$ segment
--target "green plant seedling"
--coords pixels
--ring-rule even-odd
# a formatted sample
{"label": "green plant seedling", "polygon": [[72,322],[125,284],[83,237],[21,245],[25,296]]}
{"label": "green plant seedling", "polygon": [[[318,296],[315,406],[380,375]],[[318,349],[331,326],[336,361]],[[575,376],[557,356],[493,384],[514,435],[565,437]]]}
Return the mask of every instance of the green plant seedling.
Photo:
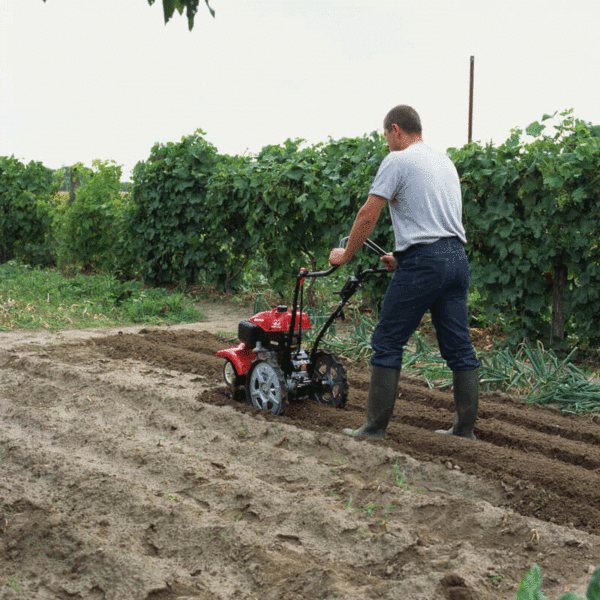
{"label": "green plant seedling", "polygon": [[399,454],[392,468],[392,473],[396,485],[408,491],[416,493],[426,493],[425,491],[419,490],[412,490],[406,482],[406,474],[404,470],[400,471],[399,460]]}
{"label": "green plant seedling", "polygon": [[[542,580],[541,568],[536,563],[528,572],[521,581],[514,600],[550,600],[541,592]],[[595,571],[588,586],[585,598],[580,596],[572,592],[568,592],[562,596],[559,600],[600,600],[600,566],[598,566]]]}
{"label": "green plant seedling", "polygon": [[351,506],[352,506],[353,498],[352,494],[350,494],[350,496],[345,508],[346,510],[350,510]]}
{"label": "green plant seedling", "polygon": [[20,592],[22,588],[21,587],[17,585],[16,579],[17,578],[13,577],[7,581],[5,585],[10,587],[14,589],[16,592]]}

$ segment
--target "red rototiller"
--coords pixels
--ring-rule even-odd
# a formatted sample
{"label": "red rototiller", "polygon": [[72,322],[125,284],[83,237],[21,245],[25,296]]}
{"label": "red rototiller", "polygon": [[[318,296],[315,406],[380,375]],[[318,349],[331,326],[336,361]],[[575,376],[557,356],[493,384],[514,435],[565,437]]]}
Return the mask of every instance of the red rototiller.
{"label": "red rototiller", "polygon": [[[303,311],[304,279],[323,277],[332,274],[338,267],[334,266],[326,271],[310,272],[303,267],[296,277],[292,307],[279,306],[271,310],[258,313],[249,319],[240,321],[238,328],[239,345],[219,351],[216,355],[225,358],[223,373],[225,382],[234,396],[237,390],[243,387],[247,401],[255,407],[280,415],[284,413],[287,399],[313,398],[321,403],[341,408],[345,406],[348,390],[346,371],[338,357],[329,351],[319,350],[319,344],[326,332],[337,317],[343,317],[343,309],[361,285],[366,277],[373,273],[388,272],[385,268],[359,269],[355,275],[349,277],[341,290],[335,293],[342,298],[317,335],[309,353],[302,346],[302,332],[312,327],[308,317]],[[381,257],[387,253],[368,239],[364,245]],[[348,237],[340,241],[340,247],[345,247]]]}

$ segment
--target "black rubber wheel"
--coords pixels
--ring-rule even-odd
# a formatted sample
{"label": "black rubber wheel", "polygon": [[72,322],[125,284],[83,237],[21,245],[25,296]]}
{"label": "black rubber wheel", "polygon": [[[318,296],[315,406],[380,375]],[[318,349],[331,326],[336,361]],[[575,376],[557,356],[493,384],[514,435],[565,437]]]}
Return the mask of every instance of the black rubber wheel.
{"label": "black rubber wheel", "polygon": [[331,353],[326,351],[319,351],[315,358],[311,380],[315,387],[314,398],[320,403],[325,404],[339,408],[343,408],[347,402],[348,394],[348,387],[346,371],[338,357]]}

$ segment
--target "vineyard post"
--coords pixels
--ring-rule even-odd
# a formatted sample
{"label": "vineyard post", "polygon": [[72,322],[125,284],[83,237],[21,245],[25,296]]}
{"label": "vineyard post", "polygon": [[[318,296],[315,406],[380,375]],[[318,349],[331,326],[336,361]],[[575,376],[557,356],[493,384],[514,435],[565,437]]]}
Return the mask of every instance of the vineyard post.
{"label": "vineyard post", "polygon": [[563,341],[565,337],[565,317],[563,305],[563,295],[567,280],[567,269],[564,265],[560,265],[555,271],[553,285],[552,309],[551,316],[550,347],[557,340]]}
{"label": "vineyard post", "polygon": [[470,78],[469,101],[469,106],[468,129],[468,143],[471,143],[472,139],[473,113],[473,103],[474,81],[474,57],[473,54],[470,58]]}

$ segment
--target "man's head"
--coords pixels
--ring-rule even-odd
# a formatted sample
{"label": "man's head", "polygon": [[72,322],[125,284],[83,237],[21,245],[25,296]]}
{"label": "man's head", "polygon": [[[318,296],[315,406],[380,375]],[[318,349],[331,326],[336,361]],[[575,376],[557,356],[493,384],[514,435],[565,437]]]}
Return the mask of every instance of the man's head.
{"label": "man's head", "polygon": [[384,120],[384,129],[389,130],[391,129],[392,124],[395,124],[404,131],[409,134],[422,134],[422,130],[420,118],[416,110],[409,106],[405,105],[399,105],[389,111]]}
{"label": "man's head", "polygon": [[422,130],[420,118],[418,114],[412,107],[405,105],[399,105],[389,111],[384,120],[384,134],[386,138],[389,149],[393,151],[402,150],[406,149],[410,145],[418,141],[422,141]]}

